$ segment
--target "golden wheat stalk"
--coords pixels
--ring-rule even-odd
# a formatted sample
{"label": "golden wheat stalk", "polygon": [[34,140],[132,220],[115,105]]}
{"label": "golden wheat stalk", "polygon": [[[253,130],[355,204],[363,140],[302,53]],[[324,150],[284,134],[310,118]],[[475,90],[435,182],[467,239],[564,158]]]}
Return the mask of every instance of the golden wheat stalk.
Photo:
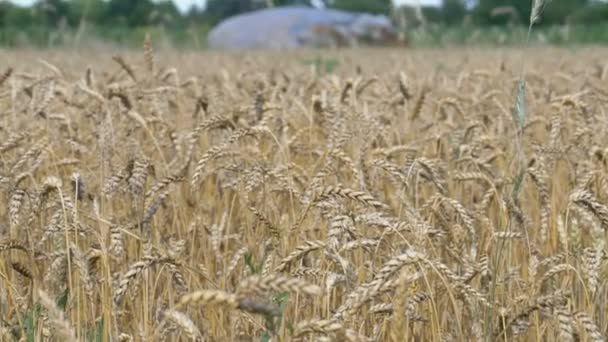
{"label": "golden wheat stalk", "polygon": [[0,75],[0,87],[10,78],[13,73],[14,69],[10,67],[9,67],[1,74]]}
{"label": "golden wheat stalk", "polygon": [[72,342],[78,341],[74,332],[69,322],[64,315],[57,306],[54,301],[50,298],[46,292],[39,288],[38,295],[41,303],[47,310],[48,316],[52,325],[55,329],[58,336],[60,336],[63,341]]}
{"label": "golden wheat stalk", "polygon": [[189,305],[204,306],[211,305],[222,305],[227,306],[231,308],[238,308],[238,299],[237,295],[228,293],[220,290],[200,290],[198,291],[192,292],[181,297],[176,305],[176,309],[180,309],[185,307]]}
{"label": "golden wheat stalk", "polygon": [[293,252],[280,261],[279,266],[274,270],[277,272],[282,272],[286,270],[292,262],[297,260],[301,258],[308,253],[317,250],[324,248],[326,246],[325,242],[321,241],[308,241],[301,245],[296,247]]}
{"label": "golden wheat stalk", "polygon": [[152,46],[151,37],[149,33],[146,33],[144,41],[144,58],[147,69],[150,74],[154,74],[155,70],[154,52]]}
{"label": "golden wheat stalk", "polygon": [[383,203],[374,199],[372,196],[363,192],[357,191],[347,188],[338,187],[332,186],[321,188],[316,191],[316,201],[322,201],[328,198],[333,197],[341,197],[353,200],[361,203],[368,206],[379,208],[386,208],[387,206]]}
{"label": "golden wheat stalk", "polygon": [[608,207],[600,202],[591,192],[584,190],[576,191],[570,195],[570,200],[574,203],[580,206],[594,214],[598,218],[602,225],[605,230],[608,229]]}
{"label": "golden wheat stalk", "polygon": [[113,56],[112,58],[115,62],[119,64],[124,71],[126,71],[133,81],[137,83],[137,80],[135,72],[133,68],[120,56]]}
{"label": "golden wheat stalk", "polygon": [[252,295],[250,294],[262,295],[274,291],[279,292],[286,291],[306,294],[312,296],[321,294],[321,289],[317,286],[300,279],[283,276],[279,274],[273,274],[266,276],[252,276],[242,281],[239,285],[237,292],[238,295]]}
{"label": "golden wheat stalk", "polygon": [[164,316],[168,320],[174,323],[180,327],[186,334],[189,339],[194,340],[199,340],[202,336],[200,331],[190,317],[185,314],[181,312],[172,310],[164,311]]}
{"label": "golden wheat stalk", "polygon": [[126,293],[129,288],[143,271],[148,268],[160,261],[158,258],[152,257],[146,257],[130,265],[128,269],[120,278],[116,287],[113,292],[113,300],[116,305],[122,304],[124,297]]}

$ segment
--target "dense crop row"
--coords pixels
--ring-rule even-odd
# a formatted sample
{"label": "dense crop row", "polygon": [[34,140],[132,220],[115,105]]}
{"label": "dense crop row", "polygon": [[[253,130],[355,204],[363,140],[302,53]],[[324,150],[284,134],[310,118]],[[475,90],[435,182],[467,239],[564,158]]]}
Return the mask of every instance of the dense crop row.
{"label": "dense crop row", "polygon": [[212,341],[369,341],[496,341],[501,340],[602,341],[608,332],[608,269],[606,245],[608,234],[607,122],[608,72],[604,51],[526,50],[526,97],[515,89],[521,70],[518,51],[444,51],[364,50],[330,53],[307,64],[318,52],[237,55],[154,53],[147,43],[144,55],[126,53],[77,56],[74,52],[3,52],[0,94],[0,340],[113,341],[199,340]]}

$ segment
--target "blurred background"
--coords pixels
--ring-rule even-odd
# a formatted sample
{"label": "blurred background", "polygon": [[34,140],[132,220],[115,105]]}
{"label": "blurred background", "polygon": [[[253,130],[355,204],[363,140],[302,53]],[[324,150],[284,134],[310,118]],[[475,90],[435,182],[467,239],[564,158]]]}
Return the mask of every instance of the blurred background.
{"label": "blurred background", "polygon": [[[208,33],[222,20],[240,14],[270,8],[293,5],[299,5],[384,15],[390,20],[401,40],[409,46],[422,46],[427,47],[461,45],[467,46],[520,44],[527,33],[531,4],[529,0],[173,0],[0,0],[0,47],[32,47],[64,46],[87,47],[94,45],[112,44],[127,47],[139,47],[146,33],[151,34],[156,43],[162,46],[200,49],[208,47]],[[547,5],[532,37],[533,42],[547,44],[600,44],[608,42],[608,2],[593,0],[552,0]]]}

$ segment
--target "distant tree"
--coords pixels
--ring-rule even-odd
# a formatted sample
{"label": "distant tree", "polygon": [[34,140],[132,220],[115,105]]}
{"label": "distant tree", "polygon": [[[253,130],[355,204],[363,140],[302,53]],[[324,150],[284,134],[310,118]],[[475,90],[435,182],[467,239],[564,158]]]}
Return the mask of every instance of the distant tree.
{"label": "distant tree", "polygon": [[[208,0],[204,17],[213,24],[232,16],[264,8],[271,4],[276,7],[292,5],[299,5],[310,6],[314,3],[320,1],[306,0]],[[320,0],[326,7],[350,11],[364,12],[389,15],[391,8],[392,0]]]}
{"label": "distant tree", "polygon": [[530,0],[479,0],[473,11],[473,19],[476,24],[485,25],[505,25],[510,22],[513,22],[514,18],[521,21],[521,18],[527,18],[530,14]]}
{"label": "distant tree", "polygon": [[604,23],[608,21],[608,3],[598,1],[590,3],[583,8],[579,8],[570,15],[567,16],[567,23],[575,24],[588,25],[596,24],[600,23]]}
{"label": "distant tree", "polygon": [[[479,0],[478,4],[473,10],[473,19],[478,24],[503,25],[514,20],[519,20],[520,23],[528,24],[531,10],[531,4],[530,0]],[[552,0],[546,4],[539,23],[540,25],[565,23],[568,17],[578,9],[584,8],[589,4],[589,0]]]}
{"label": "distant tree", "polygon": [[[413,28],[418,27],[423,24],[436,23],[442,23],[444,19],[444,13],[442,9],[434,6],[421,6],[420,10],[421,14],[421,18],[417,13],[417,9],[412,6],[407,6],[403,5],[398,8],[394,11],[394,16],[401,17],[402,21],[400,24],[402,29]],[[424,23],[420,21],[424,19]]]}
{"label": "distant tree", "polygon": [[[550,25],[557,24],[564,24],[568,22],[573,14],[580,10],[588,8],[591,3],[587,0],[552,0],[545,8],[541,17],[540,24]],[[594,7],[596,10],[602,7]]]}
{"label": "distant tree", "polygon": [[36,14],[35,15],[42,20],[43,23],[49,26],[54,27],[58,26],[59,22],[67,19],[68,15],[69,3],[64,0],[40,0],[35,4],[33,8]]}
{"label": "distant tree", "polygon": [[173,1],[169,0],[164,0],[152,4],[154,5],[151,14],[150,12],[149,23],[152,24],[169,24],[175,26],[179,26],[181,19],[181,14]]}
{"label": "distant tree", "polygon": [[154,4],[149,0],[110,0],[107,4],[104,16],[104,21],[106,24],[110,23],[127,25],[131,27],[142,26],[147,25],[150,20],[150,15],[154,8]]}
{"label": "distant tree", "polygon": [[206,13],[205,9],[199,7],[194,5],[192,5],[187,11],[184,17],[186,21],[193,23],[198,22],[204,22]]}
{"label": "distant tree", "polygon": [[392,0],[329,0],[325,2],[328,7],[349,11],[360,12],[366,12],[370,13],[377,14],[389,15],[391,10],[392,4]]}
{"label": "distant tree", "polygon": [[36,18],[35,19],[34,11],[30,8],[15,5],[9,2],[0,2],[0,27],[12,27],[23,28],[33,24]]}
{"label": "distant tree", "polygon": [[313,2],[314,1],[308,0],[272,0],[273,5],[278,7],[279,6],[291,6],[295,5],[308,6],[312,6]]}
{"label": "distant tree", "polygon": [[467,14],[466,4],[461,0],[444,0],[441,8],[442,16],[442,20],[444,24],[450,25],[461,24]]}
{"label": "distant tree", "polygon": [[266,1],[244,0],[208,0],[206,5],[205,16],[208,21],[213,25],[226,18],[243,13],[252,11],[266,7]]}
{"label": "distant tree", "polygon": [[264,8],[270,3],[275,6],[276,7],[292,5],[310,5],[310,0],[273,0],[269,2],[265,0],[208,0],[205,10],[195,6],[190,8],[185,16],[186,20],[190,22],[208,22],[213,25],[226,18],[236,15]]}
{"label": "distant tree", "polygon": [[8,24],[7,20],[9,19],[9,14],[14,10],[16,6],[11,3],[7,2],[0,2],[0,26],[4,27]]}
{"label": "distant tree", "polygon": [[71,25],[75,26],[80,24],[83,21],[91,23],[102,24],[102,20],[104,19],[104,15],[106,3],[104,0],[72,0],[69,2],[68,15],[68,19]]}

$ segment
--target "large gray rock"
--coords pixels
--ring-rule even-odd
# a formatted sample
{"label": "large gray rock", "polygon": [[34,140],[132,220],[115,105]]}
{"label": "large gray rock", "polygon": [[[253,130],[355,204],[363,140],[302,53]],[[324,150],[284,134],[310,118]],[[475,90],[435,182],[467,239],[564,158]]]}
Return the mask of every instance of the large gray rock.
{"label": "large gray rock", "polygon": [[291,49],[301,47],[357,46],[362,43],[386,44],[396,42],[397,36],[388,18],[364,13],[357,13],[334,10],[295,6],[266,9],[247,13],[226,19],[213,28],[208,36],[208,45],[213,48],[236,49],[266,48],[275,49]]}

